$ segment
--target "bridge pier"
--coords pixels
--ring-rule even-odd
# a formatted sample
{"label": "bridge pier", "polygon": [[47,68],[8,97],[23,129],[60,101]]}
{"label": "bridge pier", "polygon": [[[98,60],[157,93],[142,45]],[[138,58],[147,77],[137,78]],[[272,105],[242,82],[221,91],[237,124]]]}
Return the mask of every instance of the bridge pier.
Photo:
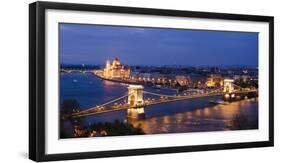
{"label": "bridge pier", "polygon": [[129,108],[127,110],[127,119],[131,120],[136,119],[144,119],[145,117],[144,107],[143,92],[144,87],[141,85],[129,85],[128,90],[128,100]]}

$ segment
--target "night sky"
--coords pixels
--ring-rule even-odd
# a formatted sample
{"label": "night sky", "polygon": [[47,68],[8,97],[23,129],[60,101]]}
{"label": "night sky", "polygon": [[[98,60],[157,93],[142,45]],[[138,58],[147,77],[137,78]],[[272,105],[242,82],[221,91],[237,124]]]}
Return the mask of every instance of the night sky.
{"label": "night sky", "polygon": [[187,30],[160,28],[127,27],[117,26],[85,25],[81,24],[60,24],[59,28],[60,32],[60,60],[61,64],[81,64],[104,65],[107,59],[119,58],[122,63],[130,65],[175,65],[198,66],[225,66],[229,65],[254,66],[258,66],[258,33],[234,32],[211,31],[195,30]]}

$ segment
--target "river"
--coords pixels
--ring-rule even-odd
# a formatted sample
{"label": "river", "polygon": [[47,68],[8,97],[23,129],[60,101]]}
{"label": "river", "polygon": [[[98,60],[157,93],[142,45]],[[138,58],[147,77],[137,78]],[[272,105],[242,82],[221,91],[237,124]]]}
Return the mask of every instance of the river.
{"label": "river", "polygon": [[[232,102],[226,105],[221,104],[217,105],[210,104],[209,100],[217,100],[222,97],[206,97],[198,99],[187,100],[155,105],[146,107],[145,110],[146,118],[143,120],[138,120],[131,122],[134,126],[140,126],[146,134],[170,133],[214,131],[223,131],[231,129],[231,121],[235,115],[242,115],[246,117],[248,122],[255,124],[252,129],[257,129],[258,119],[258,98],[255,98]],[[66,99],[76,99],[80,104],[82,110],[102,103],[120,95],[126,93],[128,85],[102,80],[90,73],[69,73],[69,74],[60,74],[60,100],[61,102]],[[98,122],[112,122],[115,120],[123,121],[126,119],[125,110],[83,117],[82,120],[85,124],[90,124]],[[176,93],[176,90],[161,89],[157,89],[149,87],[145,87],[146,91],[172,95]]]}

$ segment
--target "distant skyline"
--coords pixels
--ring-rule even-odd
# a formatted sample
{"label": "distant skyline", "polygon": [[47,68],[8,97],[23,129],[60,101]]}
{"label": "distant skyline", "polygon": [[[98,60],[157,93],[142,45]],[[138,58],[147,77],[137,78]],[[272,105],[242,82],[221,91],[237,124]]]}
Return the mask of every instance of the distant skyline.
{"label": "distant skyline", "polygon": [[258,66],[258,33],[242,32],[235,32],[196,30],[189,30],[161,28],[134,27],[112,26],[74,24],[60,24],[59,28],[60,32],[60,60],[61,64],[71,64],[76,65],[80,64],[93,65],[104,65],[107,60],[111,60],[118,57],[122,63],[129,65],[174,65],[197,66],[224,66],[231,65],[254,66]]}

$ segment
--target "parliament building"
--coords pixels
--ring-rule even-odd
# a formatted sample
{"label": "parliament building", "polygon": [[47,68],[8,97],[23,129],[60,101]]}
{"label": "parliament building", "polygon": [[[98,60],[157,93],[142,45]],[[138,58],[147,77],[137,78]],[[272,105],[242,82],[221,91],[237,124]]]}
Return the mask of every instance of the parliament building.
{"label": "parliament building", "polygon": [[121,79],[125,79],[130,78],[131,71],[129,67],[121,64],[121,63],[118,58],[115,58],[112,62],[108,61],[107,60],[106,66],[103,71],[103,76],[107,78],[116,79],[116,78]]}

